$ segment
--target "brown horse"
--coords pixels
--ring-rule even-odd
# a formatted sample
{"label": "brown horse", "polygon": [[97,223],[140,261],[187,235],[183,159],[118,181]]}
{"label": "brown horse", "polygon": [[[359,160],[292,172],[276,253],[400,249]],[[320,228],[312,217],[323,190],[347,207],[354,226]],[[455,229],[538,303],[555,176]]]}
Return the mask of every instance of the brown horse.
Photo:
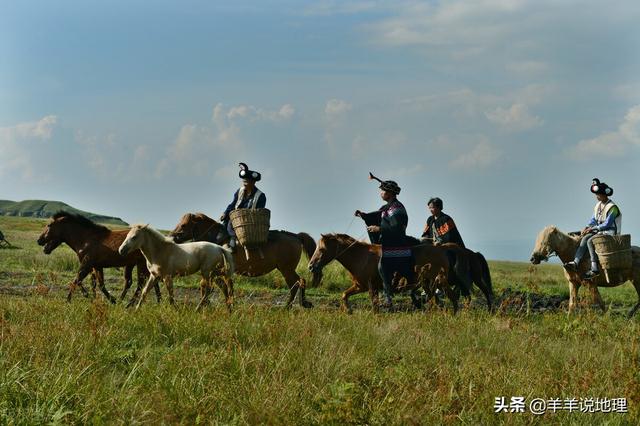
{"label": "brown horse", "polygon": [[[570,314],[576,306],[578,290],[582,284],[590,288],[593,300],[605,311],[605,306],[597,287],[614,287],[631,281],[638,295],[638,301],[628,314],[629,318],[633,316],[640,307],[640,247],[634,246],[631,248],[633,261],[631,269],[609,274],[610,282],[606,282],[606,277],[602,274],[590,280],[586,280],[581,277],[590,269],[590,259],[586,255],[578,266],[577,272],[569,271],[565,269],[564,273],[569,283],[570,296],[569,303]],[[543,261],[547,261],[552,255],[557,255],[564,264],[573,260],[580,242],[580,237],[568,235],[553,226],[547,226],[538,234],[530,261],[534,264],[539,264]]]}
{"label": "brown horse", "polygon": [[[316,273],[334,259],[341,263],[350,274],[352,279],[352,285],[342,295],[341,299],[343,308],[348,312],[352,312],[348,300],[351,295],[369,291],[372,306],[376,309],[378,302],[378,294],[382,287],[382,280],[378,272],[378,263],[381,253],[381,246],[365,243],[345,234],[323,234],[309,263],[310,271]],[[419,268],[428,264],[429,268],[418,269],[424,274],[423,283],[429,284],[437,278],[442,281],[446,280],[450,272],[448,259],[444,250],[424,244],[413,247],[415,263]],[[416,283],[409,283],[403,282],[398,290],[411,290],[410,296],[415,307],[419,307],[420,303],[415,295]],[[452,291],[446,293],[451,299],[455,311],[457,311],[459,294],[457,288],[451,289],[449,285],[442,284]]]}
{"label": "brown horse", "polygon": [[[105,226],[99,225],[80,215],[62,211],[55,213],[36,242],[43,247],[44,254],[49,254],[64,242],[76,252],[81,265],[74,280],[70,286],[67,299],[70,302],[75,287],[79,286],[85,296],[89,294],[82,284],[83,279],[93,271],[101,290],[111,303],[115,303],[116,299],[109,293],[104,284],[103,268],[112,267],[125,267],[125,286],[120,297],[123,300],[132,283],[132,275],[133,267],[137,265],[138,285],[131,303],[137,298],[146,279],[149,275],[146,265],[146,260],[139,250],[130,253],[126,256],[121,256],[118,252],[119,247],[125,239],[129,229],[121,230],[111,230]],[[156,298],[160,301],[160,286],[156,285]]]}
{"label": "brown horse", "polygon": [[[315,241],[306,233],[295,234],[287,231],[273,231],[269,231],[268,241],[261,249],[263,256],[251,256],[248,260],[244,250],[236,250],[234,257],[237,274],[252,277],[264,275],[276,269],[282,274],[290,290],[287,308],[291,305],[299,290],[300,293],[299,302],[301,306],[308,308],[313,305],[305,299],[305,280],[298,275],[296,271],[303,249],[308,258],[312,256],[316,248]],[[226,242],[229,238],[223,225],[202,213],[186,213],[182,218],[170,235],[178,244],[187,241],[207,241],[222,244]],[[320,282],[320,275],[314,275],[313,282]]]}

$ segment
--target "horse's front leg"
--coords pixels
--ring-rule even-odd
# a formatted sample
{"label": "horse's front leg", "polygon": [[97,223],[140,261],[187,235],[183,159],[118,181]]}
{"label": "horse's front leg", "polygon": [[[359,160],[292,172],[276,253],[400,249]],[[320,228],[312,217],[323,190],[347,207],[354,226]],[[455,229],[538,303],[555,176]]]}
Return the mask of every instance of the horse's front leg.
{"label": "horse's front leg", "polygon": [[575,308],[577,303],[577,299],[578,291],[580,286],[580,282],[575,279],[571,278],[569,282],[569,302],[568,313],[571,314]]}
{"label": "horse's front leg", "polygon": [[196,308],[196,311],[200,311],[203,307],[209,303],[208,299],[211,292],[211,279],[207,277],[207,278],[203,277],[201,280],[200,287],[201,299]]}
{"label": "horse's front leg", "polygon": [[299,303],[301,307],[306,308],[312,308],[313,304],[306,299],[306,281],[304,278],[300,277],[298,281],[299,291]]}
{"label": "horse's front leg", "polygon": [[148,279],[147,282],[142,290],[140,297],[136,306],[136,310],[138,310],[145,299],[148,291],[151,285],[157,285],[159,278],[151,274]]}
{"label": "horse's front leg", "polygon": [[124,274],[125,282],[124,287],[119,298],[121,302],[123,301],[132,284],[132,273],[134,265],[126,265],[124,270]]}
{"label": "horse's front leg", "polygon": [[83,286],[82,281],[94,268],[88,266],[87,263],[83,262],[80,268],[77,273],[76,277],[70,285],[69,290],[67,297],[67,301],[70,302],[72,297],[73,292],[74,292],[76,287],[80,287],[81,290],[84,296],[87,297],[89,296],[87,289]]}
{"label": "horse's front leg", "polygon": [[176,305],[174,297],[173,285],[173,281],[171,276],[167,276],[164,280],[168,295],[170,305],[174,306],[175,307]]}
{"label": "horse's front leg", "polygon": [[589,287],[591,293],[592,303],[596,303],[599,307],[603,313],[606,312],[606,306],[604,302],[598,289],[596,284],[591,284]]}
{"label": "horse's front leg", "polygon": [[99,284],[101,290],[105,296],[112,304],[116,304],[116,299],[110,294],[105,285],[104,280],[104,273],[102,268],[95,268],[94,271],[97,277],[98,282],[98,286]]}

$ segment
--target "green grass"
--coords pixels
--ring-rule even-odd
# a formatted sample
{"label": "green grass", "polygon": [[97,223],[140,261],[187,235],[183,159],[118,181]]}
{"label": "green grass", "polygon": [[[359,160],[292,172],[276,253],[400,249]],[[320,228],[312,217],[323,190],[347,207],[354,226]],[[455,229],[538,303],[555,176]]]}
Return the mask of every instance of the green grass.
{"label": "green grass", "polygon": [[[349,287],[348,278],[339,265],[330,264],[325,274],[326,286],[308,291],[308,296],[317,306],[311,310],[281,308],[288,292],[281,277],[274,274],[256,279],[237,278],[237,302],[233,314],[227,313],[218,298],[200,314],[192,311],[196,277],[179,279],[178,309],[149,301],[137,312],[106,304],[101,296],[91,301],[77,295],[71,303],[64,302],[64,290],[78,266],[74,253],[62,246],[46,257],[34,241],[47,221],[0,217],[0,228],[19,249],[0,249],[0,424],[72,423],[295,424],[539,424],[638,424],[640,420],[640,323],[637,317],[629,321],[620,314],[635,304],[636,294],[630,284],[600,291],[612,308],[605,315],[588,308],[588,303],[570,318],[562,308],[541,312],[534,309],[506,309],[492,316],[476,304],[456,315],[438,310],[376,314],[369,309],[367,295],[357,296],[354,315],[346,315],[338,310],[340,291]],[[499,296],[507,288],[534,298],[567,296],[567,285],[557,264],[536,267],[512,262],[490,262],[495,290]],[[544,415],[494,413],[494,399],[498,396],[536,398],[627,398],[629,414],[548,413]],[[111,270],[106,273],[110,291],[117,292],[121,285],[121,271]]]}

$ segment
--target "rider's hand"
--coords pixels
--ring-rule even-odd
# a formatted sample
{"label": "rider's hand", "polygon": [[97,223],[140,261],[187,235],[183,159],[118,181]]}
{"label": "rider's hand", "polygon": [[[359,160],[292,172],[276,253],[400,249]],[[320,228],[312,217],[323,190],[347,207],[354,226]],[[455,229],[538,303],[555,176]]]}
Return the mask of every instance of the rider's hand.
{"label": "rider's hand", "polygon": [[376,233],[380,232],[380,227],[375,225],[372,225],[367,227],[367,230],[372,233]]}

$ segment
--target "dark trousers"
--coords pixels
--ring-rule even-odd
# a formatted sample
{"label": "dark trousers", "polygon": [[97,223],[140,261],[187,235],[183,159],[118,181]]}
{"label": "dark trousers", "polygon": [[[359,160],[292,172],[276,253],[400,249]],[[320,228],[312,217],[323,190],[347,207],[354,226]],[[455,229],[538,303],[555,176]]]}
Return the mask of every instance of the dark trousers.
{"label": "dark trousers", "polygon": [[400,277],[406,278],[409,284],[414,284],[414,273],[413,269],[414,265],[414,261],[413,257],[381,257],[378,266],[378,270],[383,282],[383,288],[386,300],[391,300],[393,293],[393,288],[392,286],[394,274],[397,272]]}
{"label": "dark trousers", "polygon": [[[590,257],[592,263],[598,262],[598,258],[592,241],[591,241],[593,237],[598,234],[591,233],[584,236],[581,241],[576,253],[574,261],[578,264],[588,250]],[[595,269],[593,266],[593,264],[591,269]]]}

